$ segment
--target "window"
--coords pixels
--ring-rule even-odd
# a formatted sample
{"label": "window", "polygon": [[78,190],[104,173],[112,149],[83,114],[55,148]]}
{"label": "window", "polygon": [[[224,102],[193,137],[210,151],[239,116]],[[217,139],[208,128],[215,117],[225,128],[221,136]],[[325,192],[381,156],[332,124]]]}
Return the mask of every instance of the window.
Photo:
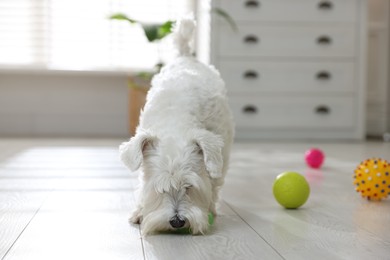
{"label": "window", "polygon": [[169,20],[174,20],[183,15],[193,11],[193,0],[57,0],[0,0],[0,66],[30,66],[35,68],[79,70],[141,68],[152,68],[157,62],[161,48],[160,44],[149,44],[144,36],[141,28],[137,25],[131,25],[124,21],[113,21],[108,19],[109,15],[119,12],[127,14],[130,18],[149,23],[159,23]]}

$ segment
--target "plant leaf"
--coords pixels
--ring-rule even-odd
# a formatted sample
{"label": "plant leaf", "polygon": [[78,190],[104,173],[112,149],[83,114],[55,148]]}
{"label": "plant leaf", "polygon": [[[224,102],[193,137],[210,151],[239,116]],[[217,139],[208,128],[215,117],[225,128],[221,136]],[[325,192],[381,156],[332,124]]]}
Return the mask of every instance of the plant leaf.
{"label": "plant leaf", "polygon": [[141,24],[147,38],[149,42],[154,42],[152,41],[158,40],[158,29],[160,25],[153,25]]}
{"label": "plant leaf", "polygon": [[121,13],[118,13],[114,14],[110,16],[109,15],[109,19],[116,20],[125,20],[131,23],[138,23],[137,21],[130,18],[125,15],[126,14]]}
{"label": "plant leaf", "polygon": [[136,23],[141,25],[144,31],[145,35],[149,42],[153,42],[157,40],[159,40],[165,37],[169,34],[171,33],[173,24],[175,22],[171,21],[166,21],[165,23],[161,24],[145,24],[130,18],[126,15],[122,13],[116,13],[109,16],[109,19],[116,20],[129,21],[132,25]]}
{"label": "plant leaf", "polygon": [[172,30],[172,26],[174,22],[170,21],[168,21],[163,24],[141,24],[144,30],[146,36],[149,42],[153,42],[157,40],[159,40],[165,37],[169,34],[170,34]]}
{"label": "plant leaf", "polygon": [[213,12],[219,15],[227,21],[233,30],[233,31],[237,32],[238,31],[238,27],[234,20],[227,12],[220,8],[216,7],[215,7],[211,9],[211,12]]}
{"label": "plant leaf", "polygon": [[161,39],[165,37],[172,32],[173,23],[175,22],[171,21],[167,21],[158,28],[158,35],[159,39]]}

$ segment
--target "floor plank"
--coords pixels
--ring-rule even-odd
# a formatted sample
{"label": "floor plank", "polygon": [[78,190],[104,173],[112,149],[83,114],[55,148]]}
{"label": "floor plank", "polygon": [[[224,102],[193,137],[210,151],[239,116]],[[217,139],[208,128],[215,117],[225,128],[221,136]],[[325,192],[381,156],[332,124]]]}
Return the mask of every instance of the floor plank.
{"label": "floor plank", "polygon": [[13,244],[28,225],[38,211],[41,206],[48,195],[48,192],[12,192],[0,191],[0,259],[2,259]]}
{"label": "floor plank", "polygon": [[134,207],[131,192],[102,192],[98,191],[78,192],[54,192],[46,202],[29,226],[8,253],[4,259],[110,259],[143,259],[143,254],[140,236],[138,228],[130,225],[127,221],[130,209]]}
{"label": "floor plank", "polygon": [[130,178],[85,178],[82,177],[78,178],[32,178],[14,179],[0,178],[0,191],[41,191],[64,190],[111,190],[116,191],[121,190],[130,192],[134,190]]}
{"label": "floor plank", "polygon": [[[50,259],[143,259],[143,251],[138,227],[129,226],[127,219],[134,206],[134,191],[137,180],[137,175],[130,175],[123,165],[119,163],[117,149],[113,144],[100,146],[99,142],[91,143],[87,147],[83,147],[79,141],[72,141],[68,144],[59,145],[55,142],[44,142],[30,142],[24,144],[20,142],[10,143],[0,145],[4,150],[0,159],[0,209],[1,216],[0,221],[1,230],[0,241],[2,252],[1,259]],[[47,200],[43,203],[34,203],[35,194],[46,194]],[[24,198],[19,198],[21,194],[25,194]],[[13,194],[7,197],[3,194]]]}
{"label": "floor plank", "polygon": [[242,221],[241,217],[229,215],[224,215],[218,217],[211,231],[207,235],[203,236],[180,235],[168,234],[149,236],[144,239],[144,246],[146,255],[146,259],[159,259],[163,260],[178,259],[185,259],[192,260],[203,259],[208,260],[243,259],[283,259],[268,243]]}
{"label": "floor plank", "polygon": [[81,169],[85,168],[92,169],[123,168],[120,162],[117,148],[109,147],[38,147],[36,148],[32,147],[23,150],[9,159],[2,162],[0,166],[4,168],[29,168],[34,169],[38,168],[49,169]]}
{"label": "floor plank", "polygon": [[334,217],[320,213],[306,210],[287,211],[282,209],[278,210],[272,208],[264,209],[260,215],[260,209],[247,211],[233,205],[233,207],[237,212],[258,234],[262,236],[286,259],[310,259],[315,255],[317,259],[386,259],[388,256],[389,243],[379,238],[374,234],[365,231],[351,224],[347,224],[343,221]]}

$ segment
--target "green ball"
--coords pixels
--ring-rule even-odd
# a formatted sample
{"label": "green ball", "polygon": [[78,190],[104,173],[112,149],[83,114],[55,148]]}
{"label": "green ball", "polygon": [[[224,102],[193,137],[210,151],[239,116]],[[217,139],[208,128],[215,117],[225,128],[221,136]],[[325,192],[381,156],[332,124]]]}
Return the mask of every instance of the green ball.
{"label": "green ball", "polygon": [[210,212],[208,215],[208,222],[210,226],[214,224],[214,217],[213,213]]}
{"label": "green ball", "polygon": [[308,183],[305,178],[301,174],[294,172],[284,172],[276,177],[273,186],[273,193],[275,198],[279,204],[288,209],[294,209],[298,208],[304,204],[307,200],[309,196],[310,192],[310,187]]}

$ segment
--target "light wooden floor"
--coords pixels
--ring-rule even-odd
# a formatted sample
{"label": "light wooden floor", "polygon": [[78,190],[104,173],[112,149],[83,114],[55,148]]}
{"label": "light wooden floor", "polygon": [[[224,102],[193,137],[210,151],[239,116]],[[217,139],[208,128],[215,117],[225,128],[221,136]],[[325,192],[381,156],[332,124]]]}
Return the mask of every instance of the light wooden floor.
{"label": "light wooden floor", "polygon": [[[300,143],[266,143],[236,144],[232,156],[231,168],[222,193],[221,213],[209,234],[205,236],[173,235],[158,235],[141,238],[138,227],[128,224],[127,219],[134,206],[134,189],[137,184],[137,176],[130,174],[118,160],[117,146],[123,140],[56,140],[0,139],[0,258],[9,260],[20,259],[68,259],[110,259],[277,259],[390,259],[390,199],[379,203],[365,201],[355,192],[352,183],[352,172],[360,161],[369,157],[379,156],[390,161],[390,143],[346,143],[332,144],[326,143],[318,145],[327,155],[324,168],[319,171],[307,169],[302,159],[305,149],[318,144]],[[307,204],[299,210],[284,210],[275,201],[272,195],[272,183],[276,175],[287,170],[299,171],[309,180],[312,192]]]}

